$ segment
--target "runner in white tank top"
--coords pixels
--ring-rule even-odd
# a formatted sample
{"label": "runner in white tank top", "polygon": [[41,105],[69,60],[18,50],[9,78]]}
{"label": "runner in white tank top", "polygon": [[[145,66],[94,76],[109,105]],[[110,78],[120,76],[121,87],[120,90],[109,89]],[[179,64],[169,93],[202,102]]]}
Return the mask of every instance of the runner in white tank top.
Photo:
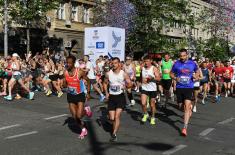
{"label": "runner in white tank top", "polygon": [[149,117],[147,110],[147,102],[148,98],[150,99],[151,111],[152,117],[151,115],[150,123],[151,125],[155,125],[155,119],[156,107],[155,102],[156,104],[157,88],[156,81],[160,81],[160,74],[158,69],[152,65],[152,59],[149,57],[145,57],[144,60],[144,65],[145,65],[142,69],[142,84],[141,99],[143,114],[142,122],[145,123]]}
{"label": "runner in white tank top", "polygon": [[[126,99],[124,93],[124,89],[127,88],[127,89],[132,87],[132,83],[128,75],[122,70],[121,71],[121,66],[120,59],[116,57],[112,59],[113,68],[106,74],[106,77],[104,83],[104,89],[106,93],[106,99],[108,99],[108,104],[109,118],[113,123],[113,128],[112,135],[110,139],[111,142],[113,142],[117,141],[117,137],[116,134],[119,128],[120,124],[120,117],[121,113],[125,107],[126,103]],[[108,90],[108,86],[109,84],[109,88]]]}

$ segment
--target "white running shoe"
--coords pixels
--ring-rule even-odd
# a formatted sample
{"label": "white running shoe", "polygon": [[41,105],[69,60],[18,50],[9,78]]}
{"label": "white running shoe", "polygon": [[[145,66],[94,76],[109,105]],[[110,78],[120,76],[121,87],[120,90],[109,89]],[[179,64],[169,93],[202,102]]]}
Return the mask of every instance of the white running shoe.
{"label": "white running shoe", "polygon": [[197,110],[195,105],[193,108],[193,112],[195,112],[196,114]]}

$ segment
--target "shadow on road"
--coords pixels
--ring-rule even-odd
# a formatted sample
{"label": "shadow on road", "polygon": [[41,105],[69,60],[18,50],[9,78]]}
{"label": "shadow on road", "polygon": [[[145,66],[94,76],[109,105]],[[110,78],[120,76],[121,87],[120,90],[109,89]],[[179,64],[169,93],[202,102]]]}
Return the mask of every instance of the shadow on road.
{"label": "shadow on road", "polygon": [[78,125],[73,117],[69,117],[64,121],[63,126],[67,124],[68,128],[74,133],[79,134],[81,133],[81,129]]}

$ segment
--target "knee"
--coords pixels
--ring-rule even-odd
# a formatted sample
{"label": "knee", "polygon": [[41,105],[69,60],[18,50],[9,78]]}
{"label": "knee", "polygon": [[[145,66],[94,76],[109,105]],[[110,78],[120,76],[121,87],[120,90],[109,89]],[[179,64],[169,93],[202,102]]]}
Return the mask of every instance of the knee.
{"label": "knee", "polygon": [[76,115],[77,119],[81,119],[82,118],[82,114],[81,113],[77,113]]}

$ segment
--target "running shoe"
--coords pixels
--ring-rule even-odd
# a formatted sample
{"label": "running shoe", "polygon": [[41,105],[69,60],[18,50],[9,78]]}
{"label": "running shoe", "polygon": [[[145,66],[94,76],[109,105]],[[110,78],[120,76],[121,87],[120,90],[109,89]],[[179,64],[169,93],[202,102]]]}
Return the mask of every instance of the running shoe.
{"label": "running shoe", "polygon": [[186,138],[187,134],[187,129],[185,128],[183,128],[181,133],[183,137],[184,135]]}
{"label": "running shoe", "polygon": [[18,93],[15,98],[16,99],[18,100],[22,98]]}
{"label": "running shoe", "polygon": [[195,105],[193,108],[193,112],[195,112],[196,114],[197,110],[196,106]]}
{"label": "running shoe", "polygon": [[34,96],[34,92],[30,92],[29,95],[29,99],[32,100],[33,100]]}
{"label": "running shoe", "polygon": [[131,100],[130,106],[134,106],[136,102],[134,101],[136,100]]}
{"label": "running shoe", "polygon": [[202,103],[204,106],[205,104],[205,100],[203,98]]}
{"label": "running shoe", "polygon": [[226,99],[228,96],[227,92],[225,95]]}
{"label": "running shoe", "polygon": [[219,103],[221,100],[221,96],[219,94],[218,99]]}
{"label": "running shoe", "polygon": [[155,118],[153,117],[151,117],[150,122],[151,125],[155,125],[156,123],[155,122]]}
{"label": "running shoe", "polygon": [[149,117],[149,115],[148,114],[144,114],[143,119],[142,117],[142,122],[146,122]]}
{"label": "running shoe", "polygon": [[52,93],[52,91],[50,90],[48,90],[46,96],[50,96]]}
{"label": "running shoe", "polygon": [[90,117],[92,116],[92,112],[90,106],[86,106],[84,109],[87,116]]}
{"label": "running shoe", "polygon": [[84,139],[84,138],[88,133],[86,128],[83,128],[80,135],[79,136],[80,139]]}
{"label": "running shoe", "polygon": [[216,103],[219,103],[220,101],[219,97],[220,99],[219,95],[218,97],[217,95],[215,99]]}
{"label": "running shoe", "polygon": [[10,95],[6,96],[3,98],[9,101],[11,101],[12,100],[12,96],[8,96]]}
{"label": "running shoe", "polygon": [[104,94],[103,96],[102,94],[100,97],[100,102],[104,102],[105,98]]}
{"label": "running shoe", "polygon": [[57,97],[60,98],[63,94],[63,92],[61,90],[59,93],[58,91]]}
{"label": "running shoe", "polygon": [[117,142],[117,135],[116,134],[112,134],[110,140],[110,142]]}

